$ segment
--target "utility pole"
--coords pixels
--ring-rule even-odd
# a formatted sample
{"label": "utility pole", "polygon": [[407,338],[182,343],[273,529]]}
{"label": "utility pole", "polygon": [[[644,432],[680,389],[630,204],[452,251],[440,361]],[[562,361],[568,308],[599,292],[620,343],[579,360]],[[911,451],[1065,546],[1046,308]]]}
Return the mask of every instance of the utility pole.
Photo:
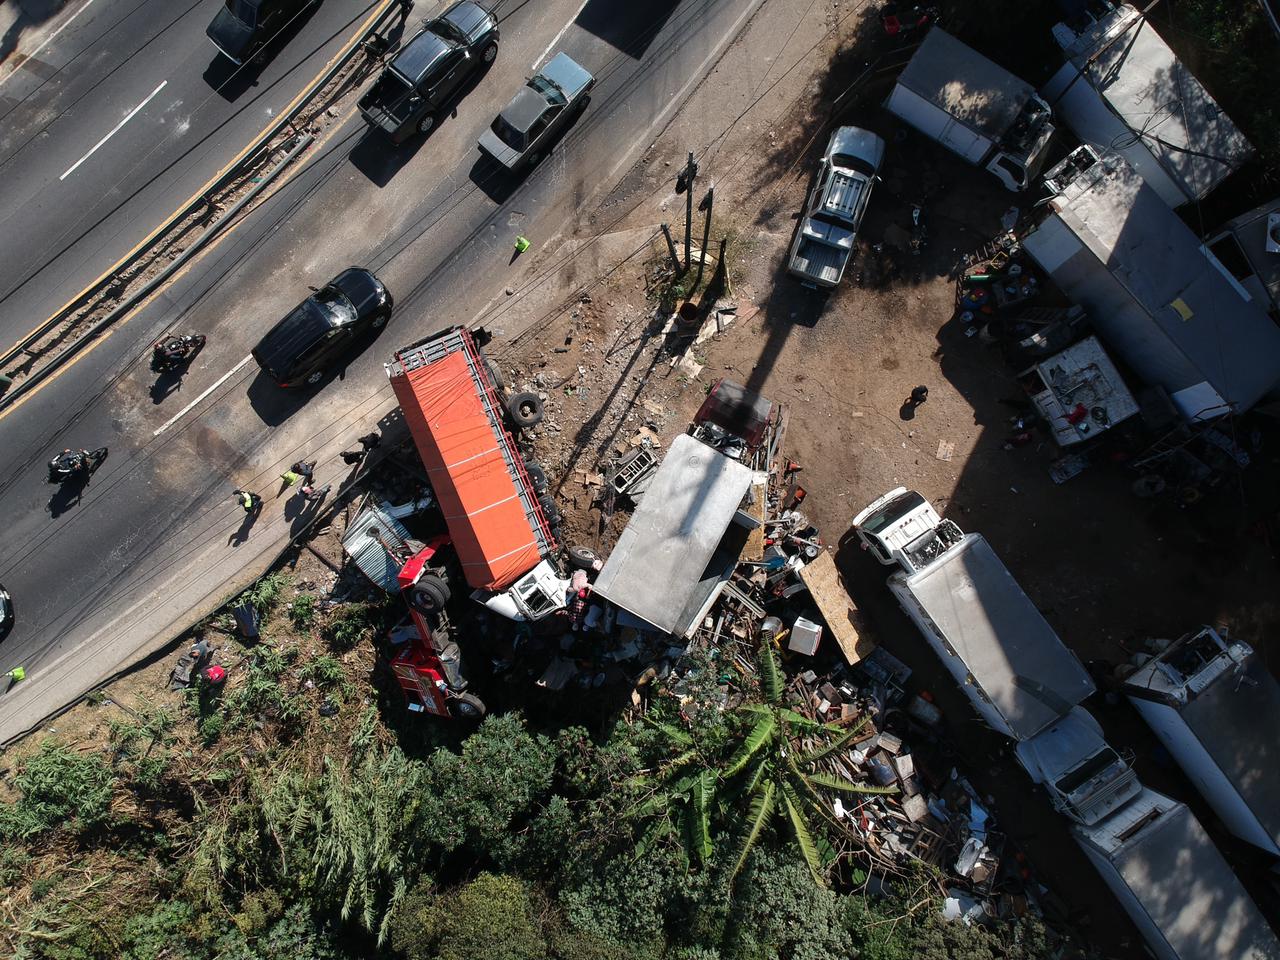
{"label": "utility pole", "polygon": [[694,184],[698,168],[694,158],[693,152],[688,152],[686,167],[677,175],[676,190],[677,194],[686,193],[686,212],[683,272],[687,272],[691,264],[691,239]]}

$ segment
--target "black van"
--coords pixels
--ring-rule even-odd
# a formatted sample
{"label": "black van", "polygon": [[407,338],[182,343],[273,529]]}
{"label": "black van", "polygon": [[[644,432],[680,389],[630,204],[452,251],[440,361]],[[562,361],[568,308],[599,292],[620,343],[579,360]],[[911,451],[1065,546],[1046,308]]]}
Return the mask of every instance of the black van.
{"label": "black van", "polygon": [[252,350],[252,355],[264,372],[281,387],[317,384],[338,361],[352,355],[363,336],[384,326],[391,316],[393,301],[382,282],[368,270],[352,267],[344,271],[285,316]]}

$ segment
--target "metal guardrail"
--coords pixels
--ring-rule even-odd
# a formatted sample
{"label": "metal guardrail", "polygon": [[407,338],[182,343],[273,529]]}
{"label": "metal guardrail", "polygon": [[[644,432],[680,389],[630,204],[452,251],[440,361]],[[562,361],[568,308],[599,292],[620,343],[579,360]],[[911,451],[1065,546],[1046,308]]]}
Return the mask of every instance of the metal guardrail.
{"label": "metal guardrail", "polygon": [[[67,303],[0,356],[0,372],[23,354],[34,356],[30,348],[123,281],[128,270],[165,243],[174,229],[183,229],[184,222],[210,205],[212,196],[252,170],[273,142],[344,68],[362,48],[364,39],[380,30],[400,6],[398,0],[382,0],[378,8],[351,37],[326,70],[316,78],[241,153],[133,249]],[[77,339],[0,396],[0,411],[7,409],[95,340],[101,333],[131,311],[216,236],[316,138],[311,134],[298,134],[284,158],[267,173],[214,224],[162,270],[86,329]]]}

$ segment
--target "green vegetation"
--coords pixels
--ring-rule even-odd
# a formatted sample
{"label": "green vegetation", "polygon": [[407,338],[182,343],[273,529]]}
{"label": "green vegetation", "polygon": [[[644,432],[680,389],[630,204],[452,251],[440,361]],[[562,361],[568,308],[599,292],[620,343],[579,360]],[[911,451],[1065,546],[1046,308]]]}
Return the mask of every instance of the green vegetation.
{"label": "green vegetation", "polygon": [[[577,726],[538,729],[518,714],[491,715],[476,729],[403,716],[371,681],[377,607],[354,605],[314,616],[331,652],[315,651],[315,634],[292,635],[294,617],[278,618],[257,646],[233,650],[225,686],[201,684],[170,706],[160,700],[127,708],[112,699],[88,710],[113,711],[105,744],[68,743],[51,736],[10,763],[15,773],[0,808],[0,953],[25,960],[258,960],[344,960],[380,955],[421,960],[808,960],[841,956],[877,960],[1029,960],[1050,954],[1043,928],[1032,922],[987,931],[940,921],[936,877],[922,869],[877,898],[851,889],[845,877],[865,875],[832,851],[828,804],[845,785],[821,774],[820,760],[857,734],[811,721],[787,707],[773,649],[760,650],[759,679],[723,706],[722,674],[711,657],[696,665],[680,703],[657,689],[644,722],[619,721],[595,735]],[[249,591],[263,610],[277,609],[284,584]]]}

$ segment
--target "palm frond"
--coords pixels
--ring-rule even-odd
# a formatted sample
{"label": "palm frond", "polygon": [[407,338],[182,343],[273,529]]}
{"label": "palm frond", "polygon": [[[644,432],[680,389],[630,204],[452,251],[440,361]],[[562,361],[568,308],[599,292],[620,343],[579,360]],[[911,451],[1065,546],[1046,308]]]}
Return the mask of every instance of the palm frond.
{"label": "palm frond", "polygon": [[825,757],[844,747],[855,739],[861,731],[866,721],[864,717],[862,721],[850,728],[841,732],[840,736],[825,745],[801,755],[798,762],[808,764]]}
{"label": "palm frond", "polygon": [[729,778],[741,771],[777,731],[777,719],[770,713],[761,717],[743,740],[738,749],[722,771],[722,777]]}
{"label": "palm frond", "polygon": [[701,864],[705,864],[712,856],[712,844],[710,826],[710,806],[715,787],[715,774],[709,770],[703,772],[694,782],[691,795],[692,802],[686,807],[685,816],[686,837],[688,846],[692,853],[691,858]]}
{"label": "palm frond", "polygon": [[877,795],[895,794],[899,792],[899,788],[895,786],[882,787],[856,783],[824,773],[816,772],[807,775],[806,779],[811,784],[846,793]]}
{"label": "palm frond", "polygon": [[782,789],[782,801],[784,810],[790,823],[800,852],[815,882],[820,886],[827,886],[822,873],[822,857],[803,815],[795,790],[785,782]]}
{"label": "palm frond", "polygon": [[759,651],[761,689],[767,703],[776,705],[781,702],[784,684],[781,670],[772,646],[769,642],[761,643]]}
{"label": "palm frond", "polygon": [[670,724],[653,720],[646,716],[645,719],[651,726],[663,733],[672,741],[683,746],[693,746],[694,741],[692,737],[688,732]]}
{"label": "palm frond", "polygon": [[729,879],[735,878],[741,870],[748,856],[757,843],[764,827],[776,807],[776,786],[774,782],[768,781],[761,792],[754,797],[748,814],[747,829]]}

